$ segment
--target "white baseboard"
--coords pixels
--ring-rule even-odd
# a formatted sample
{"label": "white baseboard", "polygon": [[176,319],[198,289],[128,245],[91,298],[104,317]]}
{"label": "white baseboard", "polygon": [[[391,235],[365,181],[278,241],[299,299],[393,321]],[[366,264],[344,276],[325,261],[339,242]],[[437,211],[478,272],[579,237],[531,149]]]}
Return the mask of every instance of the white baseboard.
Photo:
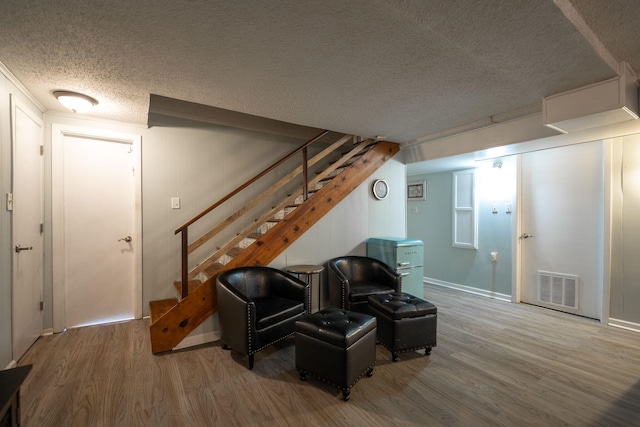
{"label": "white baseboard", "polygon": [[449,288],[461,291],[508,302],[512,301],[511,295],[504,294],[500,293],[472,287],[464,285],[452,283],[428,277],[424,277],[424,282],[435,285]]}
{"label": "white baseboard", "polygon": [[13,360],[5,367],[5,371],[7,369],[11,369],[17,366],[17,362],[14,360]]}
{"label": "white baseboard", "polygon": [[620,328],[633,331],[636,332],[640,332],[640,324],[632,322],[621,320],[619,319],[609,318],[608,325],[611,326]]}
{"label": "white baseboard", "polygon": [[175,350],[182,349],[199,345],[219,340],[221,335],[216,331],[212,331],[203,334],[188,336],[183,340],[175,347],[172,349]]}

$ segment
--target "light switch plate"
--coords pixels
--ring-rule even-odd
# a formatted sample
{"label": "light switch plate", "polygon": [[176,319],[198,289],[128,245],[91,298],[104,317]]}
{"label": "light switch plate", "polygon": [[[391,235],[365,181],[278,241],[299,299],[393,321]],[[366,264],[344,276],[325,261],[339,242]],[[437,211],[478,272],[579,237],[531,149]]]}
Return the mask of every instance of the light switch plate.
{"label": "light switch plate", "polygon": [[172,198],[171,199],[171,208],[174,209],[180,209],[180,198],[176,197]]}

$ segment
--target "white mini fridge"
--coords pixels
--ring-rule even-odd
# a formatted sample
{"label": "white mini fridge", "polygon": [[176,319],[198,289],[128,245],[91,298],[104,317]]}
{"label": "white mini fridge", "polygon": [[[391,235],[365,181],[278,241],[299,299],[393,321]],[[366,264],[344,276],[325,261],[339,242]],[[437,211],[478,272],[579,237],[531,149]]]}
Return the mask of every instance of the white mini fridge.
{"label": "white mini fridge", "polygon": [[377,259],[383,262],[402,275],[402,291],[413,295],[420,298],[424,298],[424,289],[423,285],[424,271],[424,245],[422,241],[418,239],[385,237],[386,238],[371,238],[367,240],[367,256],[371,258]]}

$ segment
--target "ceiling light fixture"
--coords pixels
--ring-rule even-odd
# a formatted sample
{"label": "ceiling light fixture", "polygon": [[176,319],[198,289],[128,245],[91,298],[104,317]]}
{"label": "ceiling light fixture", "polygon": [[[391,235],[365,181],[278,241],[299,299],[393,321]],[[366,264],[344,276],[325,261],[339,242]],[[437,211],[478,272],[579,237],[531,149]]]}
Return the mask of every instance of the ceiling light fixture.
{"label": "ceiling light fixture", "polygon": [[68,91],[54,91],[53,94],[63,106],[75,112],[81,112],[85,111],[98,104],[97,100],[89,96],[80,93]]}

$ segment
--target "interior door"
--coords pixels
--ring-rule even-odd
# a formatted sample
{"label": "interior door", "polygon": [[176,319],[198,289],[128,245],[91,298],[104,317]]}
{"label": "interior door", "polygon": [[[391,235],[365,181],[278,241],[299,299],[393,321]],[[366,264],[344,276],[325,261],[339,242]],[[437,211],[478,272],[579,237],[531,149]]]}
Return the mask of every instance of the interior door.
{"label": "interior door", "polygon": [[13,171],[13,293],[13,357],[17,362],[41,334],[43,326],[41,306],[43,281],[43,237],[41,227],[43,220],[43,164],[41,149],[43,143],[42,120],[31,112],[12,97]]}
{"label": "interior door", "polygon": [[525,154],[522,155],[521,174],[521,234],[518,239],[521,257],[521,301],[597,319],[601,319],[602,301],[603,233],[604,196],[603,181],[603,155],[602,142],[591,142]]}
{"label": "interior door", "polygon": [[139,195],[137,190],[139,177],[138,157],[139,148],[134,139],[114,139],[107,136],[93,135],[88,132],[62,132],[56,136],[57,142],[55,149],[59,156],[55,163],[64,165],[55,171],[57,187],[53,190],[56,216],[54,220],[54,247],[59,248],[54,254],[54,292],[65,304],[56,304],[54,311],[63,311],[63,316],[54,315],[54,329],[60,329],[132,319],[141,316],[141,286],[139,273],[141,242],[139,228]]}

